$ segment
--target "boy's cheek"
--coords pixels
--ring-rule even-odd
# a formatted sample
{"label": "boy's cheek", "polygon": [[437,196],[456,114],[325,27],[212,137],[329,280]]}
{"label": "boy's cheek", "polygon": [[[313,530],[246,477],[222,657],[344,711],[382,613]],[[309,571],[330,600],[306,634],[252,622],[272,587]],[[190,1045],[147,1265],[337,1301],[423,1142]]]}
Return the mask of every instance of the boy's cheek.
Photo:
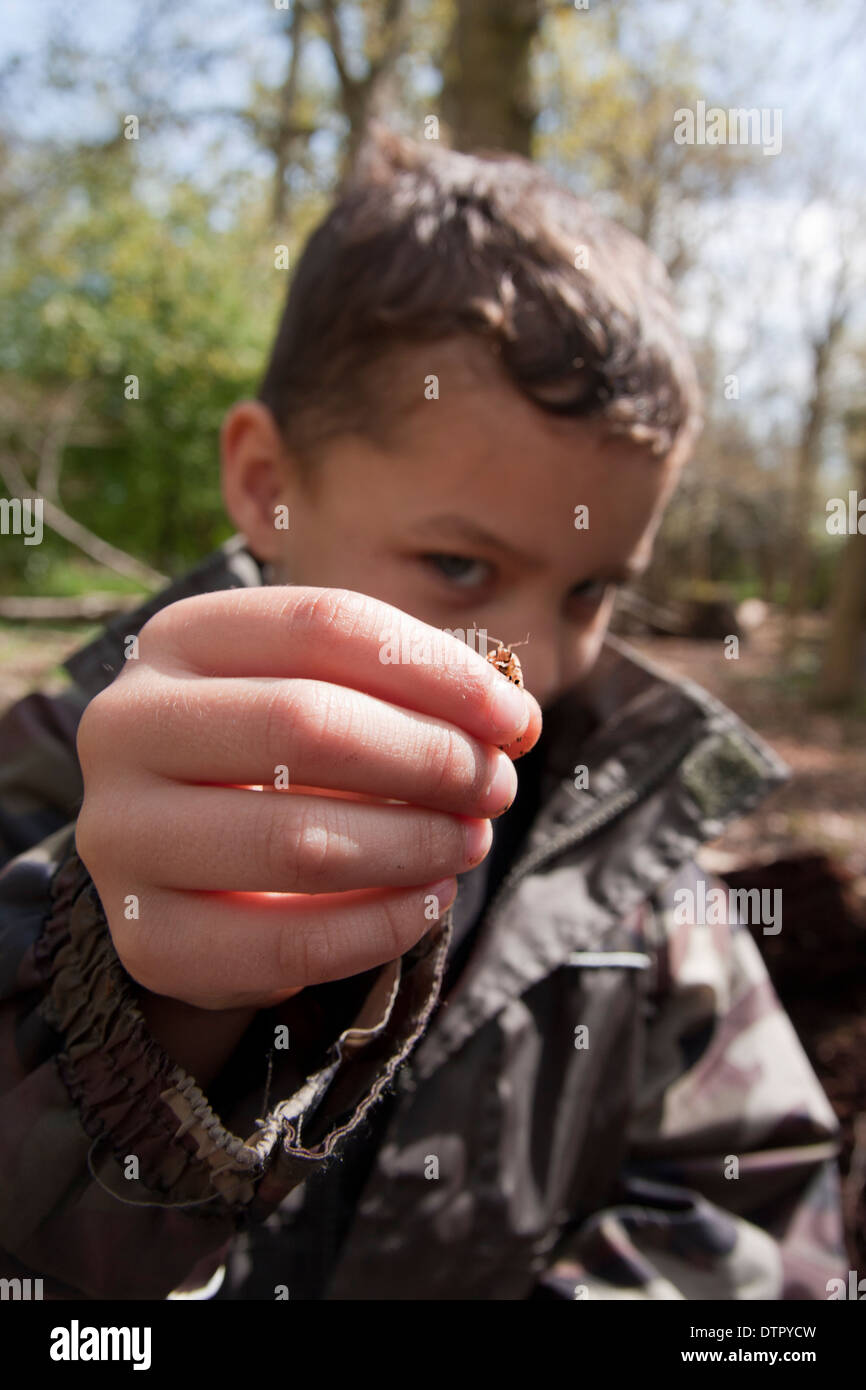
{"label": "boy's cheek", "polygon": [[575,670],[570,682],[572,684],[588,676],[598,660],[609,627],[613,609],[613,599],[605,605],[606,611],[585,633],[578,644],[576,656]]}
{"label": "boy's cheek", "polygon": [[538,671],[535,682],[529,656],[524,663],[524,671],[527,687],[538,701],[543,710],[548,709],[568,690],[578,684],[589,675],[598,660],[609,626],[613,605],[613,599],[607,601],[586,626],[575,631],[566,639],[552,670],[545,673]]}

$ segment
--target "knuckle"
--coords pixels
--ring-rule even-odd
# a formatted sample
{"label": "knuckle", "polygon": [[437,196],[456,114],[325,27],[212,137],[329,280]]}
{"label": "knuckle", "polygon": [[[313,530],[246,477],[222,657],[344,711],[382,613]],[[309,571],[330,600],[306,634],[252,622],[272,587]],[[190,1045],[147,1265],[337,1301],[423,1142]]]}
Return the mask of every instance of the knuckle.
{"label": "knuckle", "polygon": [[173,996],[178,983],[173,965],[173,953],[170,943],[176,942],[183,923],[183,907],[172,913],[170,935],[163,914],[149,896],[139,920],[128,922],[121,915],[108,923],[116,953],[127,972],[145,989],[152,993]]}
{"label": "knuckle", "polygon": [[302,703],[297,691],[280,683],[276,688],[264,690],[260,697],[263,705],[264,745],[268,752],[269,760],[284,761],[291,758],[292,745],[304,713]]}
{"label": "knuckle", "polygon": [[126,662],[127,667],[149,666],[156,669],[171,667],[187,668],[185,651],[188,633],[202,620],[202,615],[212,614],[216,602],[225,601],[221,610],[224,616],[231,614],[226,602],[236,591],[229,590],[216,593],[190,595],[167,604],[150,616],[138,631],[140,660]]}
{"label": "knuckle", "polygon": [[104,835],[100,827],[101,821],[93,806],[91,799],[85,797],[75,825],[75,845],[77,854],[93,877],[93,867],[100,861],[104,847]]}
{"label": "knuckle", "polygon": [[481,744],[473,740],[464,740],[463,766],[464,772],[463,789],[469,802],[473,804],[483,797],[491,774],[491,761]]}
{"label": "knuckle", "polygon": [[325,982],[332,978],[334,963],[333,949],[324,923],[309,922],[299,929],[292,925],[284,926],[280,936],[280,952],[279,971],[281,978],[290,979],[303,987]]}
{"label": "knuckle", "polygon": [[456,821],[451,816],[443,813],[423,817],[414,828],[414,840],[413,849],[418,858],[418,863],[425,865],[428,873],[431,865],[436,865],[435,871],[448,866],[461,859],[463,852],[463,834]]}
{"label": "knuckle", "polygon": [[104,885],[100,896],[100,900],[115,951],[124,968],[135,978],[139,980],[139,974],[149,961],[146,943],[149,934],[142,921],[129,922],[124,918],[123,913],[116,910],[118,899],[114,889],[107,889]]}
{"label": "knuckle", "polygon": [[305,706],[304,724],[305,736],[327,752],[329,762],[341,767],[367,739],[366,731],[354,717],[352,708],[341,688],[319,682]]}
{"label": "knuckle", "polygon": [[329,836],[327,826],[319,816],[314,805],[309,805],[303,809],[297,819],[292,837],[291,856],[294,861],[295,872],[305,891],[313,893],[327,891],[329,863]]}
{"label": "knuckle", "polygon": [[207,595],[191,595],[175,600],[159,609],[149,617],[139,630],[140,644],[146,641],[153,646],[158,646],[174,639],[183,628],[200,614],[203,606],[211,607],[214,595]]}
{"label": "knuckle", "polygon": [[282,817],[275,813],[272,796],[261,792],[258,796],[258,810],[253,827],[253,841],[255,848],[257,875],[270,891],[274,891],[274,885],[286,884],[285,891],[297,891],[297,877],[296,862],[291,852],[291,836],[285,832],[285,825]]}
{"label": "knuckle", "polygon": [[118,869],[127,867],[129,843],[129,818],[113,796],[100,789],[99,793],[86,792],[75,823],[75,850],[95,881],[97,873],[101,877],[110,872],[114,878]]}
{"label": "knuckle", "polygon": [[438,799],[449,791],[455,778],[455,764],[459,762],[456,747],[456,732],[450,728],[439,731],[439,736],[434,742],[433,747],[420,750],[429,771],[429,792],[434,799]]}
{"label": "knuckle", "polygon": [[324,740],[326,733],[331,736],[335,727],[339,731],[346,721],[335,709],[336,703],[324,683],[305,682],[288,685],[281,683],[275,690],[266,692],[262,697],[265,703],[265,746],[275,761],[292,761],[293,752],[302,741],[303,746],[317,748]]}
{"label": "knuckle", "polygon": [[138,663],[126,663],[124,668],[110,685],[95,695],[87,704],[80,718],[76,732],[76,751],[83,776],[92,780],[97,773],[112,766],[115,760],[125,762],[130,746],[130,733],[140,733],[152,710],[151,686],[139,684],[130,666]]}
{"label": "knuckle", "polygon": [[126,972],[142,987],[154,993],[162,993],[165,982],[154,974],[152,957],[143,949],[141,939],[132,933],[123,932],[116,925],[110,928],[115,951]]}
{"label": "knuckle", "polygon": [[400,861],[411,861],[423,875],[426,870],[428,859],[433,854],[441,855],[443,836],[447,836],[447,828],[453,821],[453,817],[447,812],[416,806],[399,807],[399,816],[395,820],[391,843],[395,852],[399,851]]}
{"label": "knuckle", "polygon": [[195,616],[190,610],[200,596],[192,596],[171,603],[150,616],[138,631],[138,641],[140,661],[126,662],[127,667],[138,667],[142,662],[157,668],[169,652],[182,647],[184,629]]}
{"label": "knuckle", "polygon": [[310,635],[319,640],[334,630],[350,638],[368,631],[376,610],[388,608],[369,596],[349,589],[333,588],[310,588],[291,596],[284,605],[282,611],[287,617],[293,634],[304,636]]}
{"label": "knuckle", "polygon": [[325,891],[328,863],[328,831],[312,805],[301,805],[296,797],[282,798],[265,794],[260,798],[263,803],[258,818],[256,841],[261,856],[260,871],[266,881],[278,891],[311,893]]}
{"label": "knuckle", "polygon": [[112,728],[116,719],[115,702],[109,687],[92,698],[82,713],[76,733],[76,751],[83,772],[97,769],[105,750],[106,737]]}
{"label": "knuckle", "polygon": [[480,746],[460,730],[451,728],[445,731],[445,737],[432,756],[431,765],[437,767],[438,775],[432,788],[436,796],[453,798],[456,794],[462,802],[472,803],[484,793],[486,760]]}
{"label": "knuckle", "polygon": [[343,591],[331,589],[309,589],[291,598],[286,605],[290,611],[290,624],[293,631],[298,634],[317,633],[326,632],[339,624]]}
{"label": "knuckle", "polygon": [[148,618],[139,630],[138,635],[140,648],[146,645],[150,648],[157,646],[168,630],[173,628],[175,621],[174,611],[178,606],[178,602],[159,610]]}
{"label": "knuckle", "polygon": [[418,939],[411,931],[411,903],[404,894],[400,896],[383,900],[381,908],[383,930],[383,948],[382,961],[393,960],[400,956]]}

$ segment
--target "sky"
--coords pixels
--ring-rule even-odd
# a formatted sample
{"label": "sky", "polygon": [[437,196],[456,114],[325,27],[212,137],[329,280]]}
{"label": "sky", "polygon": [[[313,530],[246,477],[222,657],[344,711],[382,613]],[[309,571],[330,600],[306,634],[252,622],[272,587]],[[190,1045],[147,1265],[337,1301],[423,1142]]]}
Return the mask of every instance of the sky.
{"label": "sky", "polygon": [[[860,109],[866,54],[866,4],[857,0],[707,0],[628,0],[624,36],[637,52],[683,36],[702,57],[698,80],[708,102],[782,109],[782,152],[766,158],[755,152],[760,175],[726,210],[722,224],[708,208],[702,255],[705,263],[723,269],[723,282],[730,290],[721,303],[702,296],[700,274],[691,288],[688,315],[698,333],[712,332],[734,371],[743,363],[742,391],[766,401],[758,427],[767,432],[797,416],[807,385],[803,327],[810,317],[819,322],[833,268],[843,203],[862,203],[866,177],[866,151]],[[278,80],[288,52],[284,43],[274,43],[275,27],[286,24],[286,15],[264,0],[152,0],[143,8],[137,0],[83,0],[73,7],[63,0],[0,0],[0,73],[13,54],[27,55],[28,60],[0,91],[0,121],[23,141],[109,135],[126,108],[126,94],[117,90],[108,102],[96,92],[57,92],[35,78],[49,34],[60,34],[94,54],[110,56],[135,44],[136,28],[143,24],[169,54],[180,35],[225,51],[225,57],[201,76],[148,72],[148,80],[182,108],[243,105],[255,76]],[[221,160],[268,176],[269,158],[254,151],[240,128],[205,120],[192,132],[172,132],[154,144],[154,158],[173,175],[209,183],[218,177]],[[832,174],[830,194],[802,216],[809,176]],[[334,80],[326,49],[311,49],[312,75],[323,84]],[[332,159],[337,136],[324,130],[320,146],[322,159]],[[590,22],[605,0],[590,0],[590,13],[573,15],[575,25]],[[435,105],[434,79],[421,61],[416,68]],[[756,332],[756,309],[764,351],[750,354],[750,340]],[[216,158],[210,145],[218,137]]]}
{"label": "sky", "polygon": [[[818,138],[832,142],[835,154],[843,150],[861,177],[866,161],[859,111],[866,54],[866,5],[860,0],[724,0],[630,0],[625,8],[643,21],[630,40],[637,45],[644,41],[642,29],[660,41],[685,36],[702,52],[708,97],[724,102],[732,71],[749,93],[751,105],[783,108],[787,138],[799,145]],[[241,102],[248,91],[254,65],[274,79],[285,51],[270,40],[275,26],[285,24],[285,14],[263,0],[187,0],[168,6],[163,1],[164,17],[157,20],[169,43],[174,35],[185,32],[201,45],[203,32],[210,43],[236,49],[215,73],[221,102]],[[96,52],[111,54],[128,43],[143,15],[155,13],[154,0],[143,10],[139,0],[81,0],[73,7],[63,0],[1,0],[0,65],[13,53],[41,54],[49,33],[62,34]],[[72,135],[104,129],[109,115],[97,100],[50,94],[25,83],[14,86],[15,96],[26,98],[4,114],[21,134],[36,136],[65,129]],[[214,98],[214,75],[202,80],[188,77],[172,94],[183,105],[210,104]],[[312,57],[320,76],[328,77],[330,64],[324,51]],[[578,24],[590,20],[593,8],[604,9],[604,0],[590,1],[590,15],[574,15]],[[627,43],[631,32],[626,22],[623,32]]]}

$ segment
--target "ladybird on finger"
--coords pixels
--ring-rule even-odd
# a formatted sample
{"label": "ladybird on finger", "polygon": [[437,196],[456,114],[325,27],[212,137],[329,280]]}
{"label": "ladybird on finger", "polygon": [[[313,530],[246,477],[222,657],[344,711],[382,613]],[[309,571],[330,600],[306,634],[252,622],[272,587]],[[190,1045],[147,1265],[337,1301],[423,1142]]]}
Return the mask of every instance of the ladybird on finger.
{"label": "ladybird on finger", "polygon": [[495,649],[487,653],[486,658],[493,666],[519,688],[525,688],[521,665],[519,660],[510,647],[497,640]]}

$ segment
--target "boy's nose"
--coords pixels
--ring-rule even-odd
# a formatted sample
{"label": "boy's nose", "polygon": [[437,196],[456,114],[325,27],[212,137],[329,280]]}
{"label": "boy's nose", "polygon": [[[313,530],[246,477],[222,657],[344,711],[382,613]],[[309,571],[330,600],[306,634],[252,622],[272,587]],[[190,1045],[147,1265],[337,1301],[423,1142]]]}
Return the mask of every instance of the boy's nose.
{"label": "boy's nose", "polygon": [[561,649],[554,641],[537,641],[533,638],[528,645],[517,650],[516,654],[520,659],[525,686],[532,694],[543,709],[553,703],[564,690],[566,681]]}
{"label": "boy's nose", "polygon": [[577,633],[573,630],[563,632],[558,638],[536,640],[534,635],[528,645],[517,652],[520,658],[526,687],[534,696],[543,710],[549,708],[570,688],[574,687],[588,673],[595,661],[601,642],[601,634]]}

